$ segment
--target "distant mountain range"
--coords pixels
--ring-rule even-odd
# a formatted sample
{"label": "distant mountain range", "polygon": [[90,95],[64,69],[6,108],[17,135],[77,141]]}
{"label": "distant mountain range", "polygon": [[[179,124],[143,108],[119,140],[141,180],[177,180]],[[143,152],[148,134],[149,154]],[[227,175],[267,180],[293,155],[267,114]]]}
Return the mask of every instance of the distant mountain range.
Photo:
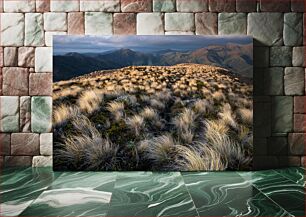
{"label": "distant mountain range", "polygon": [[111,70],[133,65],[151,65],[168,66],[183,63],[190,63],[205,64],[219,66],[226,68],[244,77],[253,78],[253,49],[252,44],[243,45],[230,43],[226,45],[215,45],[190,51],[162,50],[150,53],[139,52],[128,49],[122,49],[100,53],[67,53],[63,55],[54,55],[53,60],[53,67],[54,81],[65,80],[91,72],[99,70]]}

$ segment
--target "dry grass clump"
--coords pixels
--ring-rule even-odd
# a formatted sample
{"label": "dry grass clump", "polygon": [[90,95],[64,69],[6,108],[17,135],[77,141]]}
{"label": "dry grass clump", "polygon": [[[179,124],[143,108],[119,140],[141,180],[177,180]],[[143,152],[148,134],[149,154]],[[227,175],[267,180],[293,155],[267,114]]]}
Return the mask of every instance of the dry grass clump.
{"label": "dry grass clump", "polygon": [[122,117],[123,119],[124,113],[124,107],[125,109],[124,103],[120,102],[112,101],[108,103],[106,108],[113,116],[116,121],[119,121]]}
{"label": "dry grass clump", "polygon": [[127,127],[128,125],[130,129],[133,130],[136,136],[139,136],[140,131],[145,127],[145,122],[143,117],[139,115],[133,115],[135,116],[126,119],[126,121]]}
{"label": "dry grass clump", "polygon": [[196,116],[195,112],[188,108],[185,108],[181,114],[174,118],[173,123],[176,129],[179,136],[183,142],[190,143],[193,141],[194,135],[194,129],[196,126],[196,121],[195,121],[197,116]]}
{"label": "dry grass clump", "polygon": [[102,103],[105,95],[98,90],[88,90],[84,92],[83,92],[79,98],[78,99],[77,104],[81,110],[81,111],[89,113],[89,114],[99,109],[101,104]]}
{"label": "dry grass clump", "polygon": [[80,113],[79,109],[75,106],[65,105],[67,104],[62,104],[57,106],[55,107],[57,108],[53,109],[53,125],[62,125],[66,123],[69,119],[76,116]]}
{"label": "dry grass clump", "polygon": [[238,114],[242,122],[248,125],[252,125],[253,121],[253,111],[250,109],[243,108],[239,108],[238,110]]}
{"label": "dry grass clump", "polygon": [[146,107],[141,111],[140,116],[142,116],[145,120],[154,121],[155,121],[159,119],[158,113],[152,108],[148,107]]}

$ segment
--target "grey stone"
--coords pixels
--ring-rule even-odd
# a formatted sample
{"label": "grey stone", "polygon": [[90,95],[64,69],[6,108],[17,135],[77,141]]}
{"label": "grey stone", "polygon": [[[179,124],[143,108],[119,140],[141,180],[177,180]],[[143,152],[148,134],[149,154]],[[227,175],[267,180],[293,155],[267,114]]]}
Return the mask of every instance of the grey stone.
{"label": "grey stone", "polygon": [[44,34],[43,19],[43,15],[40,13],[26,13],[25,16],[25,46],[44,46]]}
{"label": "grey stone", "polygon": [[49,156],[52,155],[53,143],[53,134],[51,133],[43,133],[41,134],[40,135],[40,154],[43,155]]}
{"label": "grey stone", "polygon": [[52,157],[53,156],[34,156],[32,162],[32,167],[52,167],[53,162]]}
{"label": "grey stone", "polygon": [[305,146],[305,138],[306,134],[302,133],[290,133],[288,137],[289,149],[290,155],[303,155],[306,153],[304,152]]}
{"label": "grey stone", "polygon": [[218,27],[219,35],[236,34],[246,34],[247,24],[247,17],[245,13],[219,13],[218,18]]}
{"label": "grey stone", "polygon": [[258,68],[269,67],[269,58],[270,60],[269,51],[269,47],[254,47],[253,49],[254,55],[253,62],[253,66]]}
{"label": "grey stone", "polygon": [[34,96],[36,97],[32,97],[31,104],[31,126],[32,132],[42,133],[46,133],[51,131],[52,123],[52,98],[50,97],[42,97]]}
{"label": "grey stone", "polygon": [[277,1],[265,0],[260,0],[260,10],[263,12],[289,12],[290,10],[290,0],[279,0],[276,2]]}
{"label": "grey stone", "polygon": [[286,67],[285,70],[284,82],[285,90],[285,94],[288,95],[304,95],[305,91],[304,86],[305,88],[304,83],[305,77],[304,68],[300,67]]}
{"label": "grey stone", "polygon": [[280,46],[282,47],[271,47],[270,52],[270,66],[291,66],[292,58],[292,48],[290,47],[284,46]]}
{"label": "grey stone", "polygon": [[166,13],[165,16],[165,30],[168,31],[194,31],[195,27],[194,13]]}
{"label": "grey stone", "polygon": [[15,96],[0,96],[0,122],[0,131],[3,132],[18,132],[19,130],[19,97]]}
{"label": "grey stone", "polygon": [[287,46],[297,46],[302,45],[303,41],[303,14],[301,13],[286,13],[284,16],[284,44]]}
{"label": "grey stone", "polygon": [[195,16],[196,34],[199,35],[214,35],[218,34],[218,27],[217,25],[218,21],[218,17],[217,13],[209,13],[205,12],[203,13],[196,13]]}
{"label": "grey stone", "polygon": [[305,4],[304,0],[291,0],[291,11],[294,12],[305,12],[304,9],[304,4]]}
{"label": "grey stone", "polygon": [[292,65],[294,66],[298,66],[302,67],[301,66],[305,67],[306,66],[305,61],[306,56],[305,53],[305,47],[294,47],[293,50],[292,61]]}
{"label": "grey stone", "polygon": [[208,10],[207,1],[208,0],[176,0],[176,7],[178,12],[203,12]]}
{"label": "grey stone", "polygon": [[289,96],[274,96],[272,100],[272,131],[275,133],[282,133],[291,132],[293,129],[293,97]]}
{"label": "grey stone", "polygon": [[256,0],[236,0],[236,11],[239,12],[256,12]]}
{"label": "grey stone", "polygon": [[265,88],[266,94],[271,95],[283,95],[284,91],[283,89],[284,81],[284,68],[280,67],[271,67],[273,68],[268,68],[266,72],[264,77],[265,79]]}
{"label": "grey stone", "polygon": [[262,45],[271,46],[279,45],[279,46],[283,44],[283,14],[281,13],[249,13],[248,16],[247,34],[253,36],[255,40],[254,45],[258,46]]}
{"label": "grey stone", "polygon": [[174,12],[175,10],[175,0],[153,0],[153,11],[156,12]]}

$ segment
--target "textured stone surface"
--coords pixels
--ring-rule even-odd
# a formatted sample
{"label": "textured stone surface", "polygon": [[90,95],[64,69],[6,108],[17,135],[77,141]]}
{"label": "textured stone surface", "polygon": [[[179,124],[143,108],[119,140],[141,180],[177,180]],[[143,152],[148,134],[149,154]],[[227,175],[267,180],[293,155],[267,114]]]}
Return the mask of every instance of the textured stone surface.
{"label": "textured stone surface", "polygon": [[4,8],[4,12],[34,12],[35,10],[35,0],[21,0],[23,1],[17,0],[4,0],[3,3]]}
{"label": "textured stone surface", "polygon": [[32,47],[19,47],[18,50],[18,66],[23,67],[34,67],[35,65],[35,61],[34,63],[35,57],[35,49]]}
{"label": "textured stone surface", "polygon": [[279,168],[286,167],[299,167],[301,164],[300,160],[302,159],[298,156],[280,156],[279,158],[278,156],[279,162]]}
{"label": "textured stone surface", "polygon": [[176,0],[176,8],[178,12],[204,12],[208,10],[208,0]]}
{"label": "textured stone surface", "polygon": [[46,12],[50,11],[50,0],[36,0],[36,11],[39,12]]}
{"label": "textured stone surface", "polygon": [[282,47],[274,46],[276,47],[271,47],[270,52],[270,66],[291,66],[292,58],[292,48],[290,47],[284,46],[280,46]]}
{"label": "textured stone surface", "polygon": [[31,126],[32,132],[43,133],[51,132],[50,131],[52,127],[52,98],[50,97],[45,97],[34,96],[31,100]]}
{"label": "textured stone surface", "polygon": [[294,47],[293,50],[292,65],[295,66],[304,66],[304,67],[306,66],[305,61],[306,63],[305,58],[306,58],[305,51],[305,47]]}
{"label": "textured stone surface", "polygon": [[302,45],[303,41],[303,14],[301,13],[285,13],[284,18],[284,44],[287,46],[297,46]]}
{"label": "textured stone surface", "polygon": [[191,13],[166,13],[165,16],[165,30],[168,31],[194,31],[195,27],[194,19],[194,15]]}
{"label": "textured stone surface", "polygon": [[304,155],[305,137],[306,135],[303,133],[291,133],[288,135],[289,151],[291,155]]}
{"label": "textured stone surface", "polygon": [[2,68],[1,66],[0,68],[0,97],[3,93],[3,85],[2,87],[3,81]]}
{"label": "textured stone surface", "polygon": [[28,86],[29,88],[28,81],[28,75],[29,77],[28,69],[24,68],[16,67],[4,67],[2,72],[3,74],[3,94],[9,96],[17,96],[28,95]]}
{"label": "textured stone surface", "polygon": [[30,129],[31,115],[31,97],[29,96],[22,96],[24,97],[20,97],[20,131],[23,132],[30,132],[31,128]]}
{"label": "textured stone surface", "polygon": [[272,127],[272,131],[275,133],[280,133],[291,132],[293,128],[293,97],[287,96],[275,96],[272,101],[272,123],[273,123]]}
{"label": "textured stone surface", "polygon": [[80,35],[84,34],[85,30],[84,23],[84,13],[80,12],[71,12],[73,13],[68,13],[68,34],[80,34]]}
{"label": "textured stone surface", "polygon": [[35,155],[39,154],[39,134],[29,133],[12,133],[11,136],[11,151],[12,155]]}
{"label": "textured stone surface", "polygon": [[255,40],[253,45],[262,45],[273,46],[277,45],[279,46],[283,44],[283,14],[281,13],[249,13],[248,16],[247,34],[253,36]]}
{"label": "textured stone surface", "polygon": [[168,31],[164,33],[166,34],[164,35],[195,35],[195,33],[190,31]]}
{"label": "textured stone surface", "polygon": [[65,13],[57,13],[47,12],[49,13],[44,13],[44,29],[47,31],[67,31],[67,19],[66,21],[67,14]]}
{"label": "textured stone surface", "polygon": [[113,17],[113,24],[114,34],[117,35],[125,35],[136,34],[136,14],[132,13],[115,13]]}
{"label": "textured stone surface", "polygon": [[10,155],[10,138],[11,138],[10,134],[6,133],[0,133],[0,155]]}
{"label": "textured stone surface", "polygon": [[259,68],[267,67],[269,66],[269,62],[270,56],[269,47],[254,47],[253,50],[254,55],[253,60],[253,66]]}
{"label": "textured stone surface", "polygon": [[305,108],[306,101],[306,97],[304,96],[295,96],[294,99],[294,113],[306,113],[306,106]]}
{"label": "textured stone surface", "polygon": [[294,132],[306,132],[306,126],[305,124],[306,118],[305,114],[294,114]]}
{"label": "textured stone surface", "polygon": [[[164,34],[163,15],[160,13],[138,13],[137,16],[137,34],[140,35],[157,35]],[[150,23],[150,25],[147,24]]]}
{"label": "textured stone surface", "polygon": [[156,12],[171,12],[175,11],[175,0],[153,0],[153,11]]}
{"label": "textured stone surface", "polygon": [[235,12],[235,1],[231,0],[208,0],[209,2],[209,11],[214,12]]}
{"label": "textured stone surface", "polygon": [[46,46],[53,46],[53,36],[58,35],[65,35],[68,33],[66,32],[45,32],[45,42]]}
{"label": "textured stone surface", "polygon": [[152,11],[152,0],[121,0],[121,11],[124,12],[148,12]]}
{"label": "textured stone surface", "polygon": [[52,156],[34,156],[33,158],[32,167],[51,167],[53,165]]}
{"label": "textured stone surface", "polygon": [[218,34],[218,17],[217,13],[209,13],[203,12],[205,13],[196,13],[195,16],[195,20],[196,34],[199,35],[214,35]]}
{"label": "textured stone surface", "polygon": [[17,66],[18,56],[18,51],[16,47],[5,47],[4,50],[4,66]]}
{"label": "textured stone surface", "polygon": [[51,133],[44,133],[40,134],[40,153],[41,155],[45,155],[47,156],[52,155],[53,143],[53,134]]}
{"label": "textured stone surface", "polygon": [[266,94],[271,95],[283,95],[284,91],[283,85],[284,83],[284,69],[281,67],[271,67],[273,68],[268,68],[265,73],[265,88]]}
{"label": "textured stone surface", "polygon": [[256,0],[236,0],[236,11],[239,12],[256,12]]}
{"label": "textured stone surface", "polygon": [[3,65],[3,60],[4,62],[3,57],[4,53],[3,55],[4,50],[3,47],[0,47],[0,67],[4,66]]}
{"label": "textured stone surface", "polygon": [[263,12],[286,12],[290,11],[290,0],[282,0],[275,2],[276,1],[266,0],[260,0],[260,10]]}
{"label": "textured stone surface", "polygon": [[111,0],[113,1],[107,0],[94,0],[96,1],[81,0],[80,3],[80,11],[88,11],[95,12],[93,11],[102,12],[120,12],[120,0]]}
{"label": "textured stone surface", "polygon": [[268,140],[268,153],[269,155],[273,155],[286,156],[288,153],[288,142],[287,137],[270,137]]}
{"label": "textured stone surface", "polygon": [[0,131],[3,132],[18,132],[19,128],[19,98],[16,96],[0,96]]}
{"label": "textured stone surface", "polygon": [[6,156],[4,159],[5,163],[4,161],[5,167],[27,167],[32,165],[32,157],[30,156]]}
{"label": "textured stone surface", "polygon": [[51,96],[52,94],[52,73],[31,73],[29,77],[29,95],[34,96]]}
{"label": "textured stone surface", "polygon": [[85,15],[85,34],[88,35],[111,35],[112,33],[112,14],[108,13],[100,12],[86,12]]}
{"label": "textured stone surface", "polygon": [[285,94],[288,95],[304,95],[304,90],[305,92],[304,85],[304,80],[305,78],[304,69],[300,67],[286,67],[285,70],[284,82]]}
{"label": "textured stone surface", "polygon": [[35,72],[52,72],[53,59],[52,56],[52,48],[46,47],[40,47],[35,49]]}
{"label": "textured stone surface", "polygon": [[44,38],[43,19],[43,15],[40,13],[26,13],[25,16],[25,46],[43,46],[44,44]]}
{"label": "textured stone surface", "polygon": [[1,18],[1,23],[0,28],[1,26],[1,45],[4,46],[23,46],[24,42],[24,15],[21,13],[2,13],[0,14]]}
{"label": "textured stone surface", "polygon": [[291,0],[291,11],[294,12],[304,12],[304,9],[305,5],[304,0]]}
{"label": "textured stone surface", "polygon": [[72,0],[68,1],[55,0],[51,0],[50,3],[50,7],[51,11],[58,12],[64,12],[79,11],[80,5],[79,1]]}
{"label": "textured stone surface", "polygon": [[219,35],[236,34],[236,35],[240,34],[244,34],[245,36],[247,29],[247,17],[245,13],[219,13],[218,18],[218,29]]}

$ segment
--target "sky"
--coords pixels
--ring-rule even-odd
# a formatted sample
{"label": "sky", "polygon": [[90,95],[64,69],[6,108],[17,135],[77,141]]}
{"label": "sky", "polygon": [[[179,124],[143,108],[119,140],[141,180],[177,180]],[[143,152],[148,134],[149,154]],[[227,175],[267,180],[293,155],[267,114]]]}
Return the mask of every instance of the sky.
{"label": "sky", "polygon": [[141,36],[137,35],[129,36],[78,36],[56,35],[53,38],[53,49],[55,55],[69,53],[67,52],[90,53],[100,53],[112,50],[116,50],[124,48],[142,52],[153,52],[168,49],[184,51],[182,50],[193,50],[213,45],[224,45],[228,43],[245,44],[253,43],[252,37],[244,36],[207,36],[183,35],[169,36],[171,35],[163,36]]}

